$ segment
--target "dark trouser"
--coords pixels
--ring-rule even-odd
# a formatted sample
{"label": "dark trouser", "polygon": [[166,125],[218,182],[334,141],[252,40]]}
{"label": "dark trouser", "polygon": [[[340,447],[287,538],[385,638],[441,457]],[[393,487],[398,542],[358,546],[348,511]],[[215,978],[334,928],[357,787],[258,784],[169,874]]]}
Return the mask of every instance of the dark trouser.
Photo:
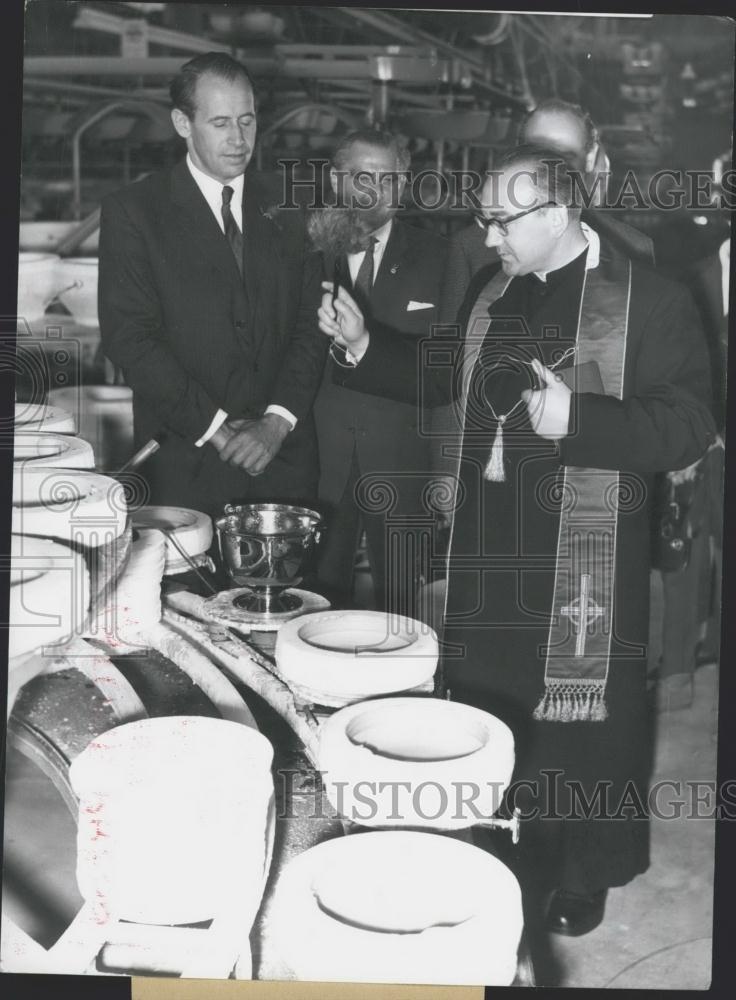
{"label": "dark trouser", "polygon": [[[660,668],[660,678],[683,673],[690,674],[694,672],[696,663],[696,648],[700,633],[702,621],[710,616],[702,608],[702,595],[704,590],[710,591],[710,537],[707,532],[702,531],[692,539],[688,564],[676,572],[662,572],[664,605],[662,635],[662,658]],[[704,586],[704,576],[708,581]]]}
{"label": "dark trouser", "polygon": [[660,678],[676,674],[692,674],[696,666],[696,649],[703,627],[707,625],[702,651],[717,661],[719,651],[720,627],[721,555],[722,542],[724,450],[716,447],[707,453],[701,464],[702,477],[696,484],[688,515],[693,529],[693,535],[688,563],[682,570],[662,573],[664,604],[662,641],[663,645]]}
{"label": "dark trouser", "polygon": [[320,545],[317,575],[325,594],[335,606],[351,607],[355,559],[361,531],[365,530],[368,556],[373,582],[376,609],[416,617],[417,588],[423,560],[419,551],[425,543],[424,533],[414,529],[410,517],[394,518],[384,512],[373,512],[358,502],[356,487],[362,475],[354,451],[349,475],[342,497],[326,514],[326,529]]}

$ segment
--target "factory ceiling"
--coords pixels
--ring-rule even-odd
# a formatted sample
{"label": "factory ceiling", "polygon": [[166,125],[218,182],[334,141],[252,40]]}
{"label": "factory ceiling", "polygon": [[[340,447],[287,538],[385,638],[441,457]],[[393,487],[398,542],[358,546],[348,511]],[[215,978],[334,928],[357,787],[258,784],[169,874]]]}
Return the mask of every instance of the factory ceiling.
{"label": "factory ceiling", "polygon": [[611,80],[620,68],[623,44],[664,44],[678,64],[684,57],[676,53],[684,48],[695,72],[731,71],[732,43],[719,18],[657,16],[652,19],[574,16],[558,17],[508,13],[405,10],[352,7],[177,3],[106,3],[33,0],[26,12],[26,74],[32,96],[45,91],[74,104],[97,91],[133,91],[143,96],[164,98],[163,84],[173,62],[208,48],[221,47],[240,55],[260,82],[263,112],[277,114],[295,100],[329,103],[363,117],[390,115],[424,107],[514,112],[533,105],[541,97],[556,94],[573,100],[584,94],[588,104],[610,105]]}
{"label": "factory ceiling", "polygon": [[167,116],[167,81],[184,61],[198,52],[218,48],[240,57],[256,80],[259,105],[259,163],[264,166],[282,156],[320,155],[343,131],[365,124],[385,123],[408,137],[413,151],[441,169],[490,158],[513,139],[515,119],[545,97],[556,96],[586,105],[617,161],[638,165],[660,162],[673,135],[673,121],[684,106],[705,119],[721,118],[723,134],[731,134],[734,26],[724,18],[700,16],[593,16],[348,7],[185,3],[75,2],[68,0],[30,0],[26,9],[23,131],[26,163],[41,164],[82,128],[85,142],[125,143],[133,175],[156,159],[136,161],[136,149],[173,143]]}

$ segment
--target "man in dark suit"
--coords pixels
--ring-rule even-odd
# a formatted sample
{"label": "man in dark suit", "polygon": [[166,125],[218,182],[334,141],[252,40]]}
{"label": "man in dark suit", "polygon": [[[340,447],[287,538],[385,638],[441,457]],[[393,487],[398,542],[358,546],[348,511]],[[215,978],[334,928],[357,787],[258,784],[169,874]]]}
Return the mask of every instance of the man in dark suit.
{"label": "man in dark suit", "polygon": [[[539,145],[555,150],[584,175],[587,189],[592,193],[591,207],[582,213],[583,221],[592,226],[606,238],[613,247],[632,259],[654,264],[653,242],[649,237],[615,217],[610,210],[604,210],[599,207],[604,198],[606,178],[610,165],[592,119],[580,106],[554,98],[542,102],[521,121],[518,134],[518,142]],[[485,232],[474,223],[455,233],[450,240],[447,267],[441,293],[440,322],[444,324],[455,323],[472,278],[482,267],[497,261],[496,249],[485,246]]]}
{"label": "man in dark suit", "polygon": [[281,190],[247,171],[257,133],[253,86],[245,68],[225,54],[207,53],[190,60],[171,83],[172,122],[188,148],[185,161],[107,196],[102,205],[100,245],[99,310],[103,349],[133,389],[136,445],[156,437],[162,448],[143,466],[153,502],[194,508],[215,516],[229,500],[312,500],[316,495],[318,463],[311,407],[324,363],[325,350],[313,316],[319,299],[320,264],[317,255],[305,251],[305,232],[300,212],[277,211]]}
{"label": "man in dark suit", "polygon": [[[332,352],[314,408],[320,451],[320,498],[329,510],[330,518],[320,560],[319,577],[335,601],[350,602],[354,561],[360,530],[365,529],[377,608],[411,612],[419,564],[412,547],[412,527],[399,528],[397,518],[409,519],[423,514],[422,493],[430,468],[428,442],[418,433],[417,407],[355,391],[333,383],[334,367],[351,362]],[[368,327],[392,336],[408,335],[418,338],[428,336],[438,314],[438,294],[445,263],[446,242],[429,231],[416,229],[395,218],[409,163],[408,153],[390,133],[369,130],[349,134],[334,151],[330,182],[347,210],[355,210],[356,228],[364,235],[363,248],[338,260],[346,283],[363,310]],[[387,573],[387,552],[390,546],[392,573]],[[333,262],[328,260],[327,275],[333,275]]]}

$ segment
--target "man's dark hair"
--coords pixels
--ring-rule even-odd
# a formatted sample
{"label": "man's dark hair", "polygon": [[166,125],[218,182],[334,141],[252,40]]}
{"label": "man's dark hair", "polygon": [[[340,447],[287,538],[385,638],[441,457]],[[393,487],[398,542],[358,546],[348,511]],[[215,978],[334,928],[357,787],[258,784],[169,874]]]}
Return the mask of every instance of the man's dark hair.
{"label": "man's dark hair", "polygon": [[550,98],[541,102],[532,110],[526,113],[519,124],[518,135],[519,143],[524,144],[527,127],[532,117],[539,113],[553,113],[567,116],[576,121],[584,135],[584,147],[583,152],[587,154],[593,147],[598,140],[598,131],[590,115],[579,105],[556,98]]}
{"label": "man's dark hair", "polygon": [[579,192],[571,174],[576,168],[562,157],[559,152],[551,148],[529,144],[523,144],[509,150],[501,159],[497,167],[506,172],[513,172],[514,168],[532,175],[531,180],[542,202],[552,202],[556,205],[567,207],[570,219],[579,219],[581,210]]}
{"label": "man's dark hair", "polygon": [[184,64],[170,83],[169,91],[172,107],[180,110],[192,121],[196,109],[194,98],[197,82],[201,76],[208,74],[229,82],[241,79],[254,91],[254,86],[251,76],[243,65],[225,52],[208,52],[196,56]]}
{"label": "man's dark hair", "polygon": [[403,172],[409,169],[411,159],[409,151],[397,135],[386,130],[366,128],[347,133],[340,141],[332,154],[332,165],[339,170],[344,164],[347,154],[354,144],[361,143],[392,152],[395,158],[397,172]]}

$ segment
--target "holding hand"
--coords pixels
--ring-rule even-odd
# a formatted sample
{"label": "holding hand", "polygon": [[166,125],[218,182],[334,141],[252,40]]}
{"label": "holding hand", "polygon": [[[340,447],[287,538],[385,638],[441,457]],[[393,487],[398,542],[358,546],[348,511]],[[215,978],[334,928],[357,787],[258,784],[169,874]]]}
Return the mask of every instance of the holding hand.
{"label": "holding hand", "polygon": [[326,291],[318,312],[319,329],[340,345],[348,349],[358,361],[363,355],[369,344],[370,336],[365,327],[364,318],[357,304],[341,284],[333,305],[333,293],[334,287],[331,282],[322,282],[322,288]]}
{"label": "holding hand", "polygon": [[561,375],[545,367],[535,358],[531,366],[544,387],[539,390],[523,390],[521,396],[526,404],[532,428],[539,436],[549,440],[558,440],[567,436],[568,432],[572,391],[564,382]]}
{"label": "holding hand", "polygon": [[229,421],[220,428],[210,440],[217,450],[221,459],[233,466],[241,468],[253,477],[262,473],[279,450],[283,441],[290,429],[289,422],[278,414],[269,413],[258,419],[243,419]]}

